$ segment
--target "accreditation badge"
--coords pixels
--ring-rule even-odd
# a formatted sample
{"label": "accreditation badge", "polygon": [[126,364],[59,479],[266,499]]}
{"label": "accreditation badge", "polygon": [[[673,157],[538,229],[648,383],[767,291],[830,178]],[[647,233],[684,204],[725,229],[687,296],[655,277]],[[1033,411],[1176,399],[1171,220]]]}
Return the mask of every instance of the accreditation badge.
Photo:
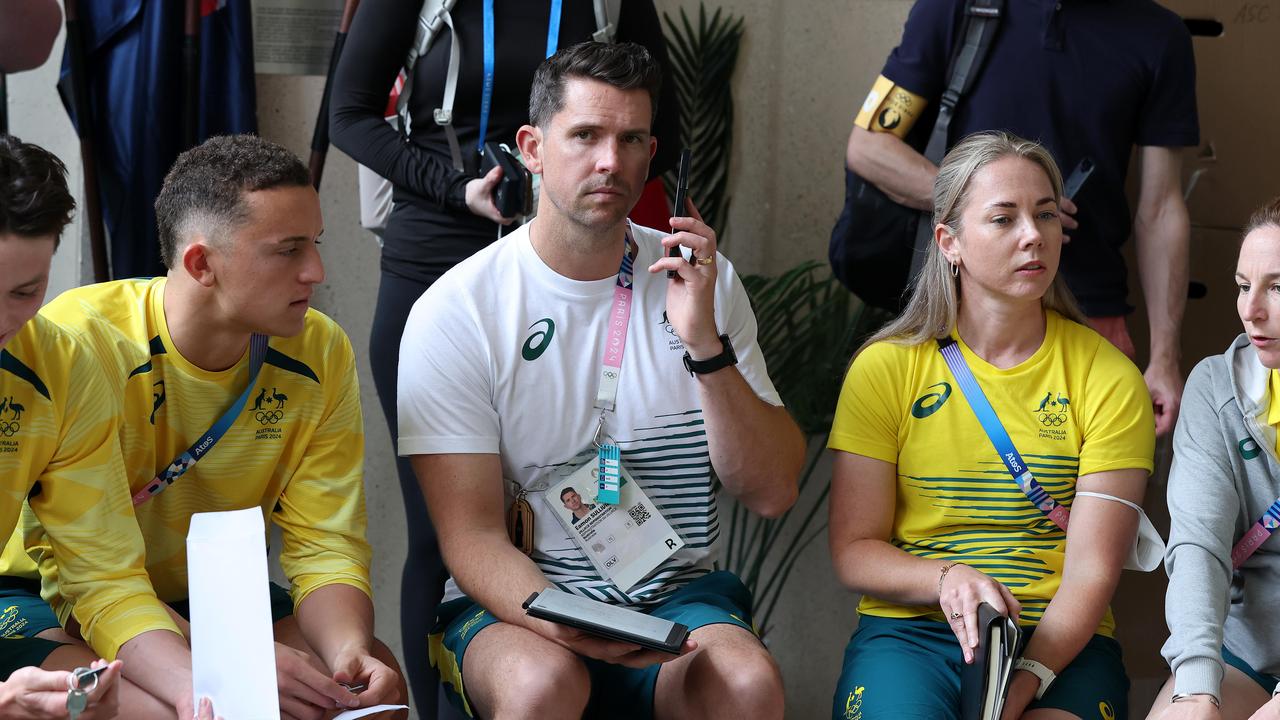
{"label": "accreditation badge", "polygon": [[542,494],[546,505],[561,523],[569,536],[593,564],[597,571],[624,592],[628,592],[684,546],[684,542],[630,474],[625,465],[619,465],[618,504],[602,503],[598,497],[600,465],[593,450],[587,463],[566,468],[562,479],[556,480]]}

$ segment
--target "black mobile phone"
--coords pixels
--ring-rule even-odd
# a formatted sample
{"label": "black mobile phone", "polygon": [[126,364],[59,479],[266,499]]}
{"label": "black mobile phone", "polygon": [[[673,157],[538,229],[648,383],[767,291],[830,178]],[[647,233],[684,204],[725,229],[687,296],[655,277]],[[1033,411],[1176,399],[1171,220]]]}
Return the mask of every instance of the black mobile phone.
{"label": "black mobile phone", "polygon": [[494,142],[485,142],[481,166],[481,175],[486,174],[496,165],[502,165],[503,175],[493,193],[493,201],[499,213],[506,218],[529,214],[532,208],[532,176],[505,144]]}
{"label": "black mobile phone", "polygon": [[[691,159],[691,149],[686,147],[682,150],[679,162],[677,183],[673,212],[673,217],[687,217],[687,209],[688,188]],[[676,245],[668,249],[668,257],[681,257],[680,246]],[[673,278],[678,274],[673,270],[667,270],[667,278]]]}
{"label": "black mobile phone", "polygon": [[1073,199],[1094,170],[1095,164],[1090,157],[1083,157],[1065,182],[1063,188],[1063,196],[1068,199]]}
{"label": "black mobile phone", "polygon": [[528,615],[578,629],[593,635],[671,654],[679,654],[690,633],[686,626],[632,610],[589,599],[549,587],[530,596],[523,605]]}

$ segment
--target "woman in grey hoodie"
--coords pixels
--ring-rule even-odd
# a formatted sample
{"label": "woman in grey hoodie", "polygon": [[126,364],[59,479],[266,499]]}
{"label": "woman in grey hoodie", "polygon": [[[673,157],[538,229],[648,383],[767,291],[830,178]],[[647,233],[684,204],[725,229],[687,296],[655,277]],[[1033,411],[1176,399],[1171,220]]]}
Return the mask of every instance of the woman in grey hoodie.
{"label": "woman in grey hoodie", "polygon": [[1280,537],[1270,537],[1270,528],[1280,524],[1280,465],[1277,456],[1277,426],[1280,422],[1280,243],[1280,202],[1280,198],[1255,213],[1247,226],[1237,265],[1238,311],[1245,330],[1223,354],[1202,360],[1189,377],[1174,438],[1174,460],[1167,489],[1172,524],[1165,562],[1170,579],[1166,600],[1166,615],[1171,635],[1162,650],[1174,673],[1151,709],[1148,720],[1280,720],[1280,699],[1275,696],[1280,659]]}

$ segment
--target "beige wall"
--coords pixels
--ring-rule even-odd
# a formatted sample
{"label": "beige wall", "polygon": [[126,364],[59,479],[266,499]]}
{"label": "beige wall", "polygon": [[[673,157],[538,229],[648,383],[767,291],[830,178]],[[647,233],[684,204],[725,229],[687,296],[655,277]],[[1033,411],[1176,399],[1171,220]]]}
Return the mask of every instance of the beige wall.
{"label": "beige wall", "polygon": [[[736,79],[737,127],[732,180],[733,203],[728,228],[729,252],[743,272],[777,273],[807,258],[824,258],[828,234],[841,205],[843,149],[851,118],[899,34],[911,2],[907,0],[724,0],[723,7],[745,18],[746,33]],[[331,152],[321,193],[327,227],[322,251],[328,271],[327,283],[316,293],[316,305],[344,325],[357,351],[366,429],[366,480],[371,540],[375,548],[374,580],[378,634],[398,651],[399,580],[404,554],[404,521],[389,441],[369,373],[367,345],[378,280],[378,250],[373,238],[358,227],[354,163],[336,150]],[[799,564],[767,639],[786,676],[789,718],[827,717],[844,646],[854,625],[855,597],[839,588],[830,573],[825,536],[812,545]],[[57,60],[39,70],[10,78],[13,132],[58,152],[73,169],[73,182],[79,184],[77,145],[53,89]],[[323,80],[313,77],[259,76],[260,133],[306,156]],[[81,277],[76,242],[68,242],[59,254],[56,289],[69,288]],[[660,11],[676,12],[682,5],[697,11],[695,1],[656,0]],[[825,465],[817,471],[823,480],[830,473]],[[78,225],[67,236],[77,238]]]}

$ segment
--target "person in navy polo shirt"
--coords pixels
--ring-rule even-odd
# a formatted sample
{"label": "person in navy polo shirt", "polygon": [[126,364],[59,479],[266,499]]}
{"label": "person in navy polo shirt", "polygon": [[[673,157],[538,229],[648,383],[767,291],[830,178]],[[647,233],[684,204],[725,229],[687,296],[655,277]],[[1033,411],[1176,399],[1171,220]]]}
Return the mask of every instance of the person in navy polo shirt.
{"label": "person in navy polo shirt", "polygon": [[[1149,0],[1023,0],[1006,3],[990,53],[969,94],[961,100],[949,129],[948,147],[977,130],[1002,130],[1036,140],[1049,149],[1066,176],[1086,157],[1094,163],[1094,171],[1072,202],[1063,200],[1063,224],[1070,239],[1062,253],[1062,272],[1093,327],[1132,358],[1136,354],[1123,317],[1133,310],[1128,303],[1127,271],[1120,249],[1133,228],[1142,287],[1150,320],[1150,361],[1144,376],[1153,401],[1159,435],[1173,430],[1183,386],[1179,365],[1179,336],[1188,279],[1189,219],[1181,193],[1179,148],[1199,144],[1191,37],[1178,16]],[[847,148],[846,165],[898,203],[924,210],[932,207],[931,191],[937,168],[919,153],[927,141],[947,79],[947,68],[961,33],[966,0],[931,0],[914,4],[899,44],[892,52],[853,126]],[[1132,224],[1124,187],[1133,145],[1140,147],[1138,208]]]}

